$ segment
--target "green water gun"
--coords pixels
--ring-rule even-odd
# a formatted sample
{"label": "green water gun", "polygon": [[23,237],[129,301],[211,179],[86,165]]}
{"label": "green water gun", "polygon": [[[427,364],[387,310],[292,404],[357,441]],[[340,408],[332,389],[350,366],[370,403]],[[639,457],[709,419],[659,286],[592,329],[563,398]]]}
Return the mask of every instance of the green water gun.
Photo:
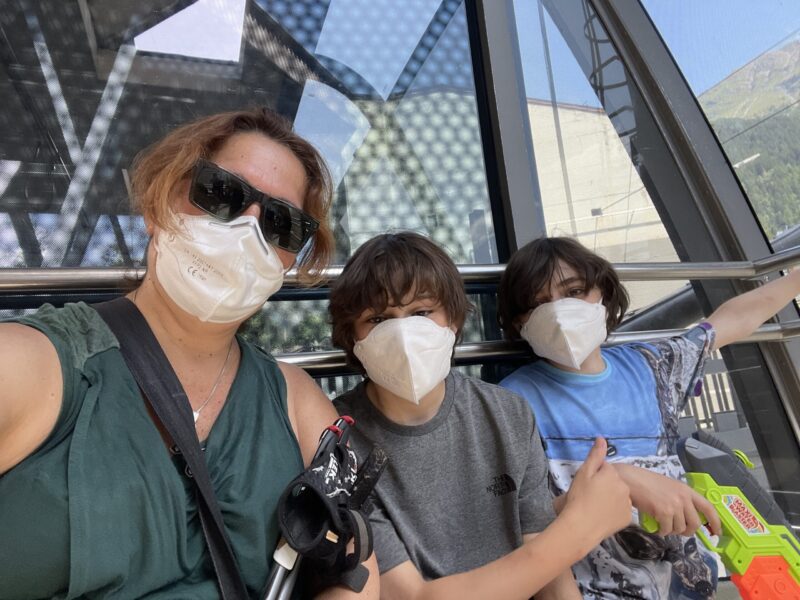
{"label": "green water gun", "polygon": [[[722,532],[716,545],[702,527],[696,534],[706,547],[719,554],[744,600],[800,600],[800,546],[781,510],[767,492],[761,488],[745,466],[749,461],[708,433],[696,432],[693,437],[682,440],[678,446],[678,455],[686,471],[687,484],[714,505],[722,521]],[[659,528],[658,522],[652,516],[641,513],[640,522],[645,531],[655,533]]]}

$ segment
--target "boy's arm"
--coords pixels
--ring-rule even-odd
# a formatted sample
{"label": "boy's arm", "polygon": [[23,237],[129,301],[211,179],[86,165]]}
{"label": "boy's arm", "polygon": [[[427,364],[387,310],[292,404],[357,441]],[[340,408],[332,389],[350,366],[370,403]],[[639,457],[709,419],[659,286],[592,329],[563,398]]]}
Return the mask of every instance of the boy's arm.
{"label": "boy's arm", "polygon": [[722,304],[707,320],[714,327],[716,334],[714,349],[718,349],[746,337],[752,333],[763,323],[778,312],[800,293],[800,268],[791,271],[788,275],[781,277],[755,289],[735,297]]}
{"label": "boy's arm", "polygon": [[[524,403],[528,413],[532,417],[528,461],[523,479],[520,483],[518,500],[520,521],[524,533],[523,543],[531,542],[536,536],[556,519],[556,514],[553,508],[553,498],[550,490],[548,460],[544,450],[544,445],[528,404]],[[570,565],[534,594],[537,600],[582,600],[573,576]]]}
{"label": "boy's arm", "polygon": [[[554,579],[535,594],[535,600],[583,600],[581,595],[571,569],[567,568]],[[523,539],[526,543],[540,534],[537,533],[523,535]]]}
{"label": "boy's arm", "polygon": [[487,598],[526,599],[542,590],[552,581],[566,571],[603,539],[629,523],[631,506],[627,488],[613,468],[604,462],[606,447],[605,441],[598,440],[576,476],[566,505],[560,516],[546,529],[507,555],[476,569],[426,582],[409,560],[389,570],[381,576],[381,597],[388,600],[483,600]]}
{"label": "boy's arm", "polygon": [[386,600],[483,600],[490,598],[524,600],[539,592],[590,550],[593,546],[585,532],[580,533],[578,521],[560,518],[543,532],[509,554],[477,569],[425,582],[410,560],[381,575],[381,598]]}
{"label": "boy's arm", "polygon": [[683,482],[671,478],[633,465],[617,463],[613,465],[622,479],[629,486],[632,504],[638,509],[656,518],[660,527],[658,534],[663,535],[678,534],[688,536],[694,534],[701,525],[699,514],[705,516],[710,530],[715,535],[721,534],[721,521],[713,505]]}
{"label": "boy's arm", "polygon": [[380,578],[376,559],[374,553],[367,560],[362,563],[369,571],[369,576],[364,588],[359,594],[343,586],[336,586],[325,590],[316,596],[316,600],[377,600],[381,597],[380,590]]}
{"label": "boy's arm", "polygon": [[[713,505],[683,482],[629,464],[615,463],[614,467],[622,479],[629,486],[631,501],[634,507],[656,518],[660,527],[658,534],[663,535],[679,534],[692,535],[701,525],[700,514],[706,518],[708,527],[715,536],[721,534],[721,521]],[[555,513],[560,514],[566,504],[567,496],[563,494],[552,499]]]}

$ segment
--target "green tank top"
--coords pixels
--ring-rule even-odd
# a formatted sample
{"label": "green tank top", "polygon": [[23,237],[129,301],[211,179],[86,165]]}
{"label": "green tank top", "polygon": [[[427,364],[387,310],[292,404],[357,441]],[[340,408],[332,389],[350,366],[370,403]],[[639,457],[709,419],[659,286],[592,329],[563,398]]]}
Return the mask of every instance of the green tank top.
{"label": "green tank top", "polygon": [[[137,387],[118,349],[118,342],[97,313],[86,304],[72,304],[58,310],[49,305],[17,321],[42,331],[55,344],[61,364],[64,384],[63,403],[56,427],[38,450],[0,478],[0,599],[63,598],[215,599],[219,597],[196,506],[192,481],[183,474],[182,458],[170,455],[147,411]],[[242,359],[226,403],[206,441],[205,453],[212,481],[236,558],[251,596],[256,597],[265,586],[278,533],[275,505],[286,484],[302,470],[302,457],[287,415],[285,381],[273,358],[239,338]]]}

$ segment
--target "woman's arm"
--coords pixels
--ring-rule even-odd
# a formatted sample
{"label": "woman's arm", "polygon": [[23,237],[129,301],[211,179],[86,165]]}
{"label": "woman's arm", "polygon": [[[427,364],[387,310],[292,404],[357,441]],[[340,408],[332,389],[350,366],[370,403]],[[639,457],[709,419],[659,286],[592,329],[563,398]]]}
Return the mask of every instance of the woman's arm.
{"label": "woman's arm", "polygon": [[287,401],[288,413],[291,424],[298,441],[305,466],[309,465],[316,451],[322,432],[336,421],[338,415],[331,402],[308,374],[297,366],[278,362],[279,366],[285,378],[287,387]]}
{"label": "woman's arm", "polygon": [[368,560],[363,563],[368,569],[370,573],[368,580],[364,588],[360,593],[356,593],[342,586],[335,586],[324,591],[316,596],[316,600],[346,600],[350,599],[357,600],[378,600],[380,597],[380,579],[376,560],[374,554]]}
{"label": "woman's arm", "polygon": [[62,403],[63,386],[60,363],[55,348],[45,335],[30,327],[10,323],[0,325],[0,474],[8,471],[32,453],[47,437],[55,425]]}
{"label": "woman's arm", "polygon": [[718,349],[748,336],[769,318],[773,316],[800,293],[800,269],[795,269],[785,276],[781,277],[755,289],[735,297],[722,304],[707,320],[715,328],[716,336],[714,349]]}
{"label": "woman's arm", "polygon": [[[278,363],[285,378],[287,386],[287,405],[290,421],[298,441],[305,466],[309,465],[316,451],[320,436],[324,429],[335,422],[338,415],[331,402],[308,374],[300,368],[284,363]],[[370,573],[368,580],[362,592],[357,594],[346,588],[337,586],[324,591],[318,598],[326,600],[367,599],[378,599],[380,587],[379,574],[376,560],[374,554],[363,563]]]}

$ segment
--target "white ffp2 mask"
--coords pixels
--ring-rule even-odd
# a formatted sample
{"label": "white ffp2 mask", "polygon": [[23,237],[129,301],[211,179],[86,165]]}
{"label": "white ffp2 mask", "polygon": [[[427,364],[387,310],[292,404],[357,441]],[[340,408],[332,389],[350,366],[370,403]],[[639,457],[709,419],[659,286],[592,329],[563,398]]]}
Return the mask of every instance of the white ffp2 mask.
{"label": "white ffp2 mask", "polygon": [[375,326],[364,339],[355,343],[353,351],[364,367],[370,380],[398,396],[416,404],[449,374],[455,336],[451,328],[440,326],[427,317],[411,316],[404,318],[390,319]]}
{"label": "white ffp2 mask", "polygon": [[595,348],[600,346],[607,337],[606,318],[607,314],[606,307],[601,303],[591,303],[575,298],[565,298],[542,304],[535,308],[521,329],[520,334],[530,345],[537,355],[563,365],[578,369]]}
{"label": "white ffp2 mask", "polygon": [[159,283],[172,300],[182,309],[203,321],[218,323],[229,323],[244,319],[253,313],[283,285],[284,267],[276,252],[264,239],[256,218],[252,216],[242,216],[226,223],[206,215],[199,216],[178,214],[179,232],[160,232],[154,243],[157,254],[155,270]]}

